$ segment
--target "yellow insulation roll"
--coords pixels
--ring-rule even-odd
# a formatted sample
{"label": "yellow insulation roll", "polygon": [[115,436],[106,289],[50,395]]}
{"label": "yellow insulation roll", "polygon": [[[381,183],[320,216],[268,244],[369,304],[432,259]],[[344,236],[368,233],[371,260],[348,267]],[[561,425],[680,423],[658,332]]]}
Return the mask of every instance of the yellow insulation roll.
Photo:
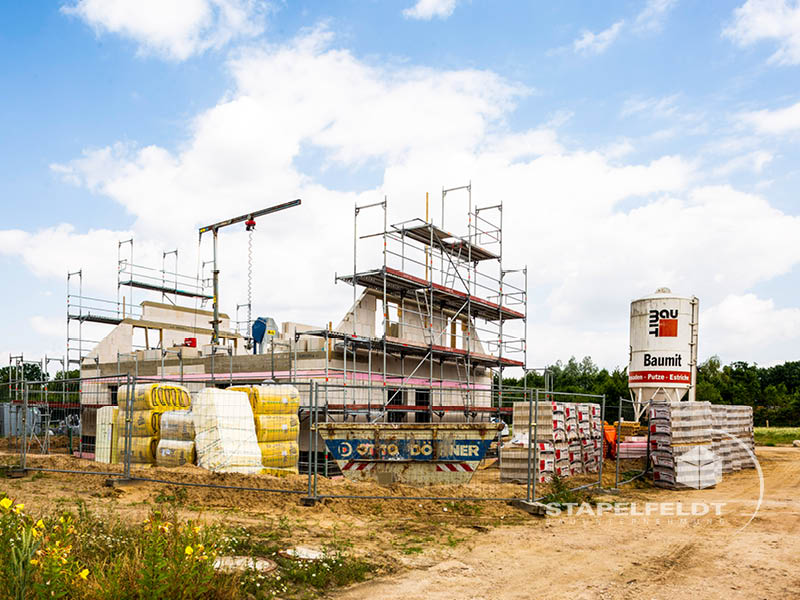
{"label": "yellow insulation roll", "polygon": [[[141,436],[136,436],[131,438],[130,453],[131,451],[131,463],[144,464],[155,464],[156,452],[159,440],[154,436],[149,437]],[[122,436],[118,438],[118,454],[120,462],[124,459],[125,453],[125,438]]]}
{"label": "yellow insulation roll", "polygon": [[[159,435],[160,427],[161,413],[154,410],[134,410],[131,416],[131,435],[135,437],[150,437]],[[124,411],[119,411],[117,419],[118,435],[122,440],[127,435],[126,426],[126,416]]]}
{"label": "yellow insulation roll", "polygon": [[261,451],[263,466],[269,468],[289,468],[297,465],[299,450],[297,442],[261,442],[258,444]]}
{"label": "yellow insulation roll", "polygon": [[156,452],[156,465],[166,467],[175,467],[190,464],[194,464],[196,458],[194,441],[190,441],[167,439],[161,439],[158,444]]}
{"label": "yellow insulation roll", "polygon": [[160,430],[160,436],[162,440],[165,439],[181,441],[194,441],[195,435],[195,430],[193,418],[191,412],[183,410],[171,410],[165,412],[161,415]]}
{"label": "yellow insulation roll", "polygon": [[299,429],[299,418],[295,415],[278,415],[254,414],[256,434],[258,442],[274,442],[297,441]]}
{"label": "yellow insulation roll", "polygon": [[262,472],[264,474],[279,476],[285,476],[293,474],[295,475],[299,474],[298,466],[296,465],[292,467],[278,468],[276,467],[264,468]]}
{"label": "yellow insulation roll", "polygon": [[[138,384],[133,387],[133,404],[132,409],[141,411],[152,410],[162,412],[173,409],[189,408],[191,404],[191,396],[185,387],[178,385],[158,383],[149,383],[147,384]],[[128,386],[122,386],[118,393],[118,404],[124,411],[127,406],[128,396]]]}
{"label": "yellow insulation roll", "polygon": [[300,401],[299,392],[295,386],[284,384],[271,384],[269,385],[247,386],[228,388],[233,391],[242,391],[248,394],[254,414],[297,414]]}

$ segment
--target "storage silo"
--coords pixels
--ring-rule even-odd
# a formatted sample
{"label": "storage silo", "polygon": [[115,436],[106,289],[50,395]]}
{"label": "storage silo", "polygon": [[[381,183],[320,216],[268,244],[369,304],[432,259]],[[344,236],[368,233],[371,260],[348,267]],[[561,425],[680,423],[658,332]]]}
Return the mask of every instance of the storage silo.
{"label": "storage silo", "polygon": [[634,405],[635,416],[638,421],[649,401],[680,401],[688,393],[688,400],[693,401],[695,397],[698,337],[699,300],[695,297],[686,297],[673,294],[669,288],[659,288],[654,294],[635,300],[631,303],[630,334],[629,386]]}

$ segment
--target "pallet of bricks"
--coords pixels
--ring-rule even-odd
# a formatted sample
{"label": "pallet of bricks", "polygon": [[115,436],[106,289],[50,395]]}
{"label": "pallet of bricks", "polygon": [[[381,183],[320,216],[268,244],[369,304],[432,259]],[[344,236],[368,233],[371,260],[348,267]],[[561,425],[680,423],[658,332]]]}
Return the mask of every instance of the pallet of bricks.
{"label": "pallet of bricks", "polygon": [[[573,403],[553,402],[549,400],[539,402],[535,414],[537,418],[537,428],[530,433],[536,446],[536,460],[531,473],[539,482],[548,482],[553,476],[566,477],[577,474],[597,472],[602,453],[602,420],[600,404],[590,403]],[[528,402],[519,402],[513,404],[513,438],[501,450],[501,482],[526,482],[528,475],[528,432],[531,410]]]}
{"label": "pallet of bricks", "polygon": [[672,489],[701,489],[715,486],[722,479],[722,463],[713,450],[712,429],[713,425],[711,404],[707,402],[661,402],[650,405],[650,431],[651,459],[653,466],[653,478],[655,485]]}
{"label": "pallet of bricks", "polygon": [[721,405],[725,410],[725,433],[722,437],[723,441],[727,443],[728,449],[727,455],[728,465],[723,464],[723,471],[729,472],[756,467],[750,453],[754,452],[753,413],[752,407],[744,405]]}

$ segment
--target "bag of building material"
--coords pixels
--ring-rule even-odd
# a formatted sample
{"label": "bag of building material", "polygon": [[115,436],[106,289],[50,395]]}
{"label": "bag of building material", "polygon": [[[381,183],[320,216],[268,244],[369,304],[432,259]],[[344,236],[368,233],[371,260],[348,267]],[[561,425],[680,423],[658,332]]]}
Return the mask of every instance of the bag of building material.
{"label": "bag of building material", "polygon": [[262,471],[261,454],[256,435],[253,412],[247,394],[239,391],[204,388],[197,396],[193,404],[192,414],[194,419],[196,453],[198,466],[218,472],[258,473]]}
{"label": "bag of building material", "polygon": [[299,430],[299,418],[295,415],[270,415],[256,414],[254,417],[256,433],[258,442],[274,442],[297,441]]}
{"label": "bag of building material", "polygon": [[158,444],[156,452],[156,465],[163,467],[173,467],[182,466],[187,464],[192,465],[195,461],[195,442],[191,441],[170,439],[161,439]]}
{"label": "bag of building material", "polygon": [[194,441],[195,437],[194,420],[191,412],[183,410],[165,411],[161,416],[160,423],[160,434],[162,439],[182,441]]}
{"label": "bag of building material", "polygon": [[228,388],[233,391],[247,392],[251,405],[254,414],[297,414],[300,401],[299,392],[295,386],[284,384],[265,384],[256,386],[239,386]]}
{"label": "bag of building material", "polygon": [[263,442],[258,444],[261,452],[262,462],[263,467],[284,468],[296,466],[298,460],[299,448],[297,442]]}

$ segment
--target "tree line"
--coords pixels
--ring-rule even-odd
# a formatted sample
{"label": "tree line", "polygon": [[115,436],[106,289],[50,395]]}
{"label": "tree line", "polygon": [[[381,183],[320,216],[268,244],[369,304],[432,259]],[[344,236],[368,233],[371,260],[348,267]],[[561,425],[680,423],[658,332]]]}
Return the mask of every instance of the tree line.
{"label": "tree line", "polygon": [[[769,367],[764,367],[740,361],[722,366],[719,357],[713,356],[698,366],[696,400],[717,404],[753,406],[755,425],[760,426],[768,422],[772,426],[800,426],[800,360]],[[547,369],[552,373],[552,389],[557,392],[605,395],[607,421],[616,420],[620,398],[629,399],[627,368],[600,369],[588,355],[579,361],[573,356],[566,362],[558,361]],[[527,385],[529,389],[545,387],[544,375],[540,372],[528,372]],[[523,379],[504,378],[503,386],[523,386]],[[629,402],[622,402],[623,418],[631,418],[632,412]]]}

